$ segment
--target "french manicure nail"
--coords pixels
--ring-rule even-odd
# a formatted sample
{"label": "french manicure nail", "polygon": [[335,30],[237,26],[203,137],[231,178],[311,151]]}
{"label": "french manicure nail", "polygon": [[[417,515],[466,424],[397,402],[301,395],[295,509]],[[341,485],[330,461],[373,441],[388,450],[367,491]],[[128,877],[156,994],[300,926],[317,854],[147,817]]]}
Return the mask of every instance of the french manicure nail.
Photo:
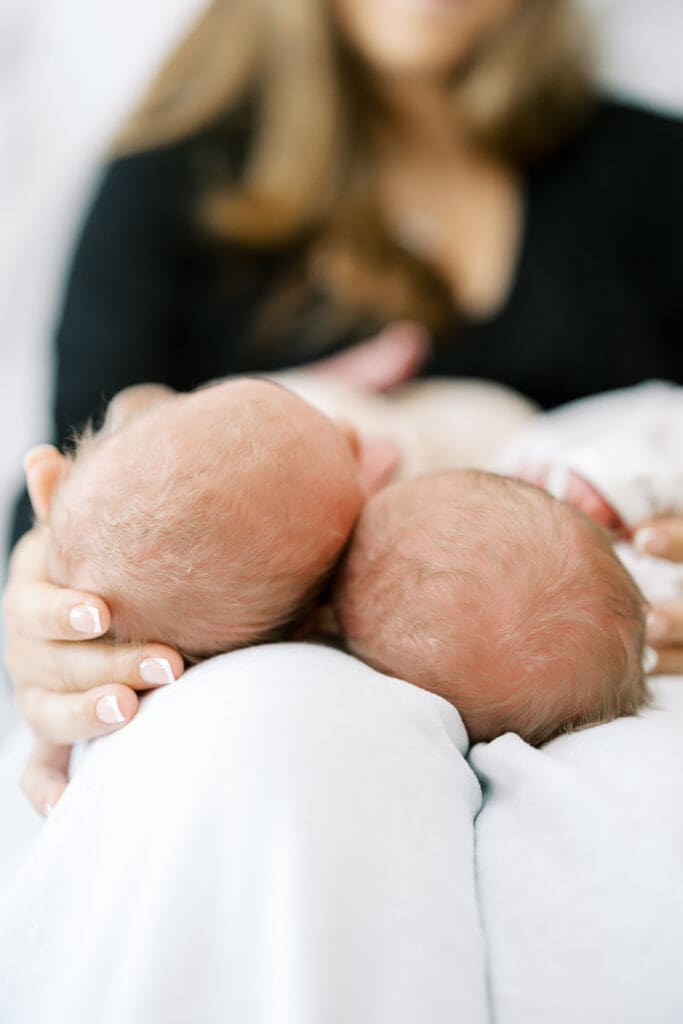
{"label": "french manicure nail", "polygon": [[162,685],[166,685],[176,681],[168,660],[161,658],[147,658],[142,661],[139,666],[139,674],[143,681],[151,684]]}
{"label": "french manicure nail", "polygon": [[633,541],[635,548],[642,553],[647,553],[655,555],[660,555],[665,553],[669,546],[669,538],[667,533],[663,530],[652,527],[646,527],[636,531]]}
{"label": "french manicure nail", "polygon": [[99,612],[96,607],[83,604],[74,606],[71,610],[69,616],[69,620],[72,627],[75,631],[84,634],[98,634],[102,632],[101,622]]}
{"label": "french manicure nail", "polygon": [[46,818],[50,816],[55,806],[48,802],[43,805],[43,813]]}
{"label": "french manicure nail", "polygon": [[663,639],[667,636],[669,629],[669,618],[665,613],[659,610],[653,610],[648,612],[646,619],[646,629],[648,637],[655,640]]}
{"label": "french manicure nail", "polygon": [[649,646],[645,646],[643,652],[642,667],[645,674],[651,674],[656,669],[658,661],[658,655],[656,650]]}
{"label": "french manicure nail", "polygon": [[125,718],[121,712],[116,696],[110,695],[100,698],[96,705],[96,714],[99,720],[106,724],[118,724],[124,722]]}

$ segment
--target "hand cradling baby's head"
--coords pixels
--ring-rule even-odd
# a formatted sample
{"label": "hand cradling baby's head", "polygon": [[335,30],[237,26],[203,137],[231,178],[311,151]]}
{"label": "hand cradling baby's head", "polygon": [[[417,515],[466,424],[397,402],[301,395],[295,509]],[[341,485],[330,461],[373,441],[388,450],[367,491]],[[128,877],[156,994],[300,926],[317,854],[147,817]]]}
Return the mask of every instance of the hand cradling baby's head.
{"label": "hand cradling baby's head", "polygon": [[488,740],[512,730],[533,743],[541,743],[562,731],[636,712],[646,699],[642,667],[644,616],[642,597],[613,552],[606,534],[581,514],[530,485],[491,474],[472,471],[451,471],[397,483],[371,498],[361,515],[337,582],[335,604],[338,621],[352,651],[378,669],[442,695],[458,708],[473,741]]}
{"label": "hand cradling baby's head", "polygon": [[101,432],[86,434],[66,467],[51,504],[52,547],[50,569],[55,582],[100,594],[112,609],[112,632],[119,639],[164,641],[194,658],[277,637],[301,616],[332,570],[348,538],[363,501],[355,454],[349,440],[336,425],[283,387],[261,380],[240,378],[179,396],[163,388],[135,389],[113,401]]}

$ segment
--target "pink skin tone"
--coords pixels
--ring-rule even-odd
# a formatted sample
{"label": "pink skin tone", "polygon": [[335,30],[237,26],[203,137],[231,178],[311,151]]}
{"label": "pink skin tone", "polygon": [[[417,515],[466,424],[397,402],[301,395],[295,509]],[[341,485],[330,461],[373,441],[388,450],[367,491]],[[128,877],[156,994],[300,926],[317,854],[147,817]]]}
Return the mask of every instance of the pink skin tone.
{"label": "pink skin tone", "polygon": [[[570,470],[567,475],[566,490],[561,499],[585,514],[589,518],[616,536],[621,537],[629,536],[631,532],[618,514],[590,482],[580,475]],[[550,467],[542,466],[533,468],[526,468],[517,474],[519,478],[547,490]]]}
{"label": "pink skin tone", "polygon": [[449,74],[505,21],[514,11],[522,6],[522,0],[333,0],[333,9],[342,32],[353,47],[374,70],[388,79],[401,79],[405,81],[437,80]]}
{"label": "pink skin tone", "polygon": [[[335,589],[335,609],[350,648],[377,669],[407,679],[452,701],[460,711],[472,742],[491,739],[507,730],[517,731],[530,742],[541,742],[582,714],[595,719],[627,712],[643,699],[640,653],[643,604],[605,536],[564,504],[551,499],[539,488],[475,471],[445,471],[394,484],[368,502],[357,525]],[[622,665],[614,658],[616,649],[629,652]],[[533,556],[528,547],[533,534]]]}
{"label": "pink skin tone", "polygon": [[[49,563],[54,582],[102,593],[112,610],[115,636],[125,640],[164,639],[191,657],[201,657],[265,639],[307,603],[307,597],[336,561],[365,499],[359,472],[363,445],[350,427],[341,428],[283,386],[264,380],[237,377],[182,396],[154,387],[131,388],[114,400],[101,433],[82,442],[50,508],[53,542]],[[161,567],[170,556],[183,582],[180,588],[173,571]],[[188,611],[201,606],[203,614],[194,622],[188,621]],[[226,622],[225,605],[234,608]]]}

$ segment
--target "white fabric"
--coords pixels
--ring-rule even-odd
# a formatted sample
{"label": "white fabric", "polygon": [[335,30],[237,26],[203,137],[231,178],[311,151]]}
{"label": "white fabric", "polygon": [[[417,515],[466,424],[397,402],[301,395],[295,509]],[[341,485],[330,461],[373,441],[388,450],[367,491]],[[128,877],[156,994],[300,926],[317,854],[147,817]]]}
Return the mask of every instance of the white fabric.
{"label": "white fabric", "polygon": [[[523,467],[547,466],[555,476],[554,494],[562,499],[568,480],[567,470],[576,471],[587,479],[616,511],[627,526],[634,527],[648,518],[670,514],[683,514],[683,387],[659,381],[650,381],[633,388],[622,389],[573,402],[536,418],[520,430],[498,458],[503,470],[514,474]],[[639,552],[629,542],[616,544],[617,553],[650,602],[683,599],[683,566]]]}
{"label": "white fabric", "polygon": [[473,818],[480,805],[480,788],[464,757],[468,740],[458,713],[441,698],[377,673],[338,651],[311,644],[264,646],[222,656],[193,669],[178,683],[147,696],[136,719],[121,731],[90,745],[65,795],[42,829],[21,871],[0,900],[0,1020],[5,1024],[217,1024],[350,1024],[484,1024],[488,1021],[484,953],[474,886]]}
{"label": "white fabric", "polygon": [[[576,1024],[577,1020],[605,1024],[680,1024],[683,1013],[683,975],[680,969],[683,928],[683,678],[670,676],[651,683],[655,703],[637,718],[624,719],[560,738],[537,751],[512,734],[472,749],[470,760],[484,786],[485,803],[476,823],[477,863],[482,920],[487,938],[492,1015],[497,1024]],[[510,445],[505,462],[563,459],[567,466],[584,472],[628,520],[638,514],[646,497],[649,514],[683,508],[680,488],[682,389],[659,382],[574,403],[537,420]],[[617,550],[650,601],[682,597],[683,567],[636,553],[630,544],[619,544]]]}
{"label": "white fabric", "polygon": [[677,678],[659,680],[654,687],[657,706],[637,719],[624,719],[561,738],[536,751],[512,733],[472,750],[470,761],[484,783],[485,803],[476,823],[477,871],[483,924],[487,938],[493,1019],[498,1024],[679,1024],[683,1018],[683,735],[683,682]]}
{"label": "white fabric", "polygon": [[[518,432],[501,456],[503,467],[513,472],[518,464],[553,464],[576,471],[593,484],[627,525],[633,526],[649,517],[683,510],[683,388],[662,381],[648,381],[636,387],[618,390],[573,402],[535,419]],[[555,489],[556,497],[565,497]]]}

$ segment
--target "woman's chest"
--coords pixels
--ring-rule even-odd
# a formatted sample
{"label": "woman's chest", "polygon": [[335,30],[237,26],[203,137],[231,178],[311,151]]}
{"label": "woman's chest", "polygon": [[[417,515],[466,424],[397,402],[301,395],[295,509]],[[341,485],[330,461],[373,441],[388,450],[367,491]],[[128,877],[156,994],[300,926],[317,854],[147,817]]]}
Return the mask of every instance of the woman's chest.
{"label": "woman's chest", "polygon": [[457,308],[475,316],[491,316],[501,307],[509,293],[524,231],[524,202],[520,183],[513,174],[497,163],[472,159],[444,165],[390,166],[380,176],[380,198],[385,219],[399,244],[433,266],[450,287]]}
{"label": "woman's chest", "polygon": [[[516,244],[514,256],[507,260],[508,281],[494,313],[457,318],[440,333],[429,373],[494,379],[525,393],[547,407],[603,390],[632,384],[649,377],[677,378],[677,370],[667,362],[667,351],[659,335],[659,310],[648,293],[638,286],[628,255],[614,229],[613,221],[598,207],[583,202],[567,203],[567,196],[533,188],[526,192],[523,221],[516,238],[510,231],[507,245]],[[311,334],[311,320],[302,331],[284,315],[281,331],[270,340],[257,337],[264,309],[280,294],[289,269],[287,258],[236,261],[228,270],[218,257],[203,255],[186,278],[183,333],[188,366],[187,381],[195,383],[230,373],[260,372],[295,363],[366,337],[368,326],[324,337],[319,343]]]}

